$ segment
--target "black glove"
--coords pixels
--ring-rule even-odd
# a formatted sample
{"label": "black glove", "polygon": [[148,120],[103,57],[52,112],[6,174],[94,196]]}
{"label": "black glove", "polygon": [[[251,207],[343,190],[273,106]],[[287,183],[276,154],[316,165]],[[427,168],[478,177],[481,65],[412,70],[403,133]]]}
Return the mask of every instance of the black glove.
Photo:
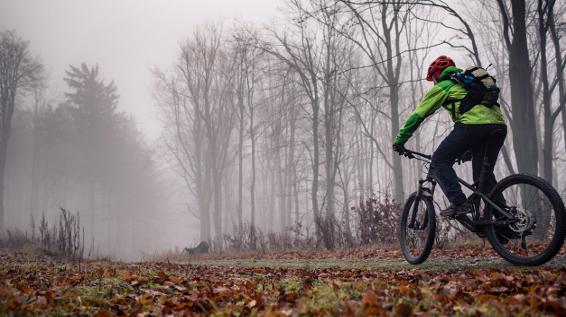
{"label": "black glove", "polygon": [[401,155],[405,154],[406,150],[403,144],[393,144],[393,151],[396,152],[400,155]]}

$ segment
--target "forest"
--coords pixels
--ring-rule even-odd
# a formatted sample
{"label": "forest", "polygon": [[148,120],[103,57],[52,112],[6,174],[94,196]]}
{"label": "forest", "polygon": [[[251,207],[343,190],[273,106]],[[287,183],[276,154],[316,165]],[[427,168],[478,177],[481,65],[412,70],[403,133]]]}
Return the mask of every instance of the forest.
{"label": "forest", "polygon": [[[198,233],[193,242],[206,241],[219,250],[233,245],[239,248],[277,248],[298,243],[329,248],[372,242],[378,237],[364,237],[366,208],[383,210],[374,226],[395,227],[394,204],[403,204],[422,172],[422,164],[404,160],[391,151],[392,140],[407,116],[430,87],[423,77],[429,62],[438,55],[449,52],[463,68],[474,65],[490,66],[501,88],[500,103],[511,129],[496,168],[498,178],[521,171],[545,177],[563,194],[566,187],[558,181],[564,168],[565,142],[564,25],[564,5],[554,1],[527,1],[523,5],[501,2],[482,2],[491,16],[475,14],[472,6],[434,1],[367,2],[331,1],[288,1],[283,28],[274,25],[263,28],[249,23],[208,23],[197,28],[189,38],[180,40],[176,58],[168,68],[153,68],[155,104],[164,123],[163,135],[153,144],[147,144],[133,117],[119,110],[119,87],[102,77],[103,66],[82,64],[68,66],[64,80],[67,85],[62,99],[46,100],[47,80],[43,66],[13,30],[2,33],[5,65],[3,84],[6,114],[3,126],[4,158],[4,210],[0,213],[4,230],[19,226],[29,231],[32,223],[39,224],[42,216],[56,218],[61,207],[81,214],[88,243],[98,238],[103,254],[135,249],[152,250],[151,239],[141,239],[148,233],[159,236],[159,209],[167,209],[173,196],[180,196],[183,212],[191,214]],[[450,131],[451,120],[439,110],[407,146],[430,154]],[[109,241],[119,236],[120,246]]]}
{"label": "forest", "polygon": [[[15,29],[0,30],[0,260],[6,264],[0,271],[0,315],[50,313],[79,314],[108,316],[127,314],[282,315],[497,315],[559,315],[566,312],[565,255],[563,228],[566,166],[566,2],[553,0],[472,0],[282,0],[279,16],[267,25],[241,20],[213,20],[196,26],[172,48],[175,58],[147,68],[154,108],[162,128],[156,140],[149,140],[134,113],[122,110],[121,88],[108,74],[104,63],[69,62],[62,78],[51,78],[50,66],[32,49],[33,44]],[[554,188],[550,199],[556,218],[539,215],[530,226],[538,238],[546,226],[557,226],[556,258],[540,269],[521,270],[503,263],[489,233],[479,237],[463,223],[436,215],[433,255],[426,269],[405,264],[399,241],[404,206],[429,170],[429,163],[407,159],[392,150],[394,139],[404,123],[434,84],[425,80],[430,63],[443,54],[451,57],[459,68],[482,66],[495,78],[499,91],[499,106],[509,129],[494,170],[497,180],[516,173],[528,174]],[[426,119],[405,148],[431,155],[455,125],[448,110],[440,109]],[[39,266],[53,286],[47,289],[30,277],[31,268],[20,263],[51,261],[51,257],[62,259],[61,270]],[[474,183],[471,164],[455,164],[459,176]],[[437,212],[450,205],[439,187],[433,196]],[[98,278],[97,293],[89,298],[84,292]],[[53,80],[62,80],[64,86],[55,91]],[[68,285],[82,289],[67,293]]]}
{"label": "forest", "polygon": [[[405,161],[390,150],[393,139],[403,121],[429,88],[422,78],[430,60],[441,52],[453,51],[461,65],[491,65],[502,91],[501,104],[511,130],[496,171],[500,177],[520,171],[543,176],[564,193],[564,186],[557,182],[563,169],[560,157],[565,148],[564,79],[564,48],[562,42],[564,7],[556,2],[480,2],[487,10],[473,14],[475,5],[452,7],[441,1],[369,1],[289,1],[284,30],[243,25],[232,28],[216,25],[205,25],[180,46],[178,58],[170,70],[155,70],[158,104],[163,110],[167,128],[163,137],[181,176],[195,199],[192,208],[200,221],[200,241],[213,241],[215,247],[223,248],[223,236],[235,227],[237,243],[257,247],[257,230],[291,236],[276,241],[303,241],[330,249],[365,242],[363,211],[366,207],[383,210],[375,225],[384,226],[396,221],[386,205],[401,204],[412,190],[422,171],[421,165]],[[450,119],[441,114],[431,118],[410,144],[412,148],[430,153],[450,131]]]}

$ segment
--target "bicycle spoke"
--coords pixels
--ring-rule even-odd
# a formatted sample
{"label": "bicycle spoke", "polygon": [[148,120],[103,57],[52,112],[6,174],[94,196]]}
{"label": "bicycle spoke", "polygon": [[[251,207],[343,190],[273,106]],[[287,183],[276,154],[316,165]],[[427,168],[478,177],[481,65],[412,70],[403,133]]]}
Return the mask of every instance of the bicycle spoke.
{"label": "bicycle spoke", "polygon": [[[412,257],[418,257],[422,255],[427,245],[427,240],[429,237],[432,226],[429,225],[429,218],[427,212],[427,208],[426,204],[423,200],[419,200],[419,203],[415,214],[414,215],[414,226],[407,225],[403,230],[405,230],[406,244],[407,250]],[[411,219],[415,210],[411,207],[409,219]]]}
{"label": "bicycle spoke", "polygon": [[[499,192],[504,201],[500,203],[500,207],[513,216],[513,222],[507,225],[501,225],[494,228],[498,246],[502,256],[514,260],[518,263],[541,263],[547,260],[535,260],[539,258],[548,258],[547,254],[551,254],[556,245],[556,237],[561,234],[561,228],[557,228],[561,224],[556,217],[562,213],[555,211],[556,206],[555,197],[548,195],[543,189],[548,191],[548,187],[544,181],[531,178],[527,176],[518,176],[515,181],[503,186]],[[495,220],[504,220],[503,216],[499,218],[494,210]],[[524,181],[518,177],[524,177]]]}

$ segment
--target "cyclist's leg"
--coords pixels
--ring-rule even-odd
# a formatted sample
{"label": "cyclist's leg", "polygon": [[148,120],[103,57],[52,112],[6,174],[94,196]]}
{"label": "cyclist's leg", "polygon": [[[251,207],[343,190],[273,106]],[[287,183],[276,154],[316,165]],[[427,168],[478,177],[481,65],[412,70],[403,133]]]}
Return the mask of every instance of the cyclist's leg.
{"label": "cyclist's leg", "polygon": [[[484,158],[488,160],[489,164],[489,168],[483,177],[483,191],[489,193],[497,183],[494,173],[494,170],[498,155],[504,143],[507,133],[507,129],[504,125],[492,126],[486,137],[486,139],[472,149],[473,155],[472,163],[473,165],[473,169],[474,181],[478,182],[483,168],[483,162]],[[511,237],[513,237],[513,232],[508,228],[499,228],[497,231],[497,237],[501,243],[506,244]],[[493,199],[500,207],[504,207],[506,203],[505,199],[502,194],[497,197],[493,197]],[[498,133],[493,133],[497,129]]]}
{"label": "cyclist's leg", "polygon": [[462,191],[460,184],[458,183],[457,176],[453,168],[454,160],[461,156],[464,152],[472,147],[471,140],[473,140],[468,133],[469,127],[463,124],[456,124],[453,131],[444,139],[433,154],[431,164],[431,171],[450,203],[456,206],[466,202],[466,197]]}
{"label": "cyclist's leg", "polygon": [[[472,148],[473,157],[472,162],[474,182],[479,182],[484,162],[484,158],[487,158],[489,164],[489,168],[483,176],[483,191],[489,193],[494,186],[496,185],[497,181],[494,174],[495,165],[500,151],[504,143],[507,133],[507,129],[505,125],[484,125],[475,127],[487,132],[486,138]],[[494,133],[497,129],[498,133]]]}

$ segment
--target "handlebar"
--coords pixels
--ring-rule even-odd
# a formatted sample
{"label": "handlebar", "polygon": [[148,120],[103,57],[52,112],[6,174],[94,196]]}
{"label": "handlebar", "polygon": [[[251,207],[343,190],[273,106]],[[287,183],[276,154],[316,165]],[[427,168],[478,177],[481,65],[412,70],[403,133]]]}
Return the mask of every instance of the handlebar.
{"label": "handlebar", "polygon": [[[415,151],[409,150],[410,149],[405,149],[404,153],[400,154],[410,159],[415,159],[415,158],[423,161],[430,162],[432,159],[432,155],[429,155]],[[455,163],[461,164],[467,161],[471,160],[471,156],[466,158],[465,154],[460,157],[456,158],[454,162]],[[421,157],[419,158],[416,157]]]}
{"label": "handlebar", "polygon": [[404,153],[401,154],[407,157],[407,158],[412,159],[417,158],[414,156],[417,156],[430,161],[433,158],[431,157],[433,156],[429,155],[415,151],[409,150],[410,149],[405,149]]}

